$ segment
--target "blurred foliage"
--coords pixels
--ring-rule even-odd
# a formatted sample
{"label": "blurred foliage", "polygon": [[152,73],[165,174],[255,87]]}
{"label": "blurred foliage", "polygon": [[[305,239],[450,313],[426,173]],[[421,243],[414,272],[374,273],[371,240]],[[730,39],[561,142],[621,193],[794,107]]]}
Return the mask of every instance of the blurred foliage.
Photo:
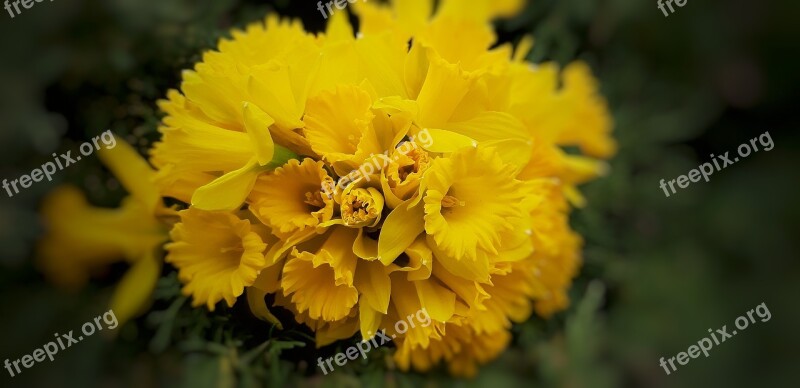
{"label": "blurred foliage", "polygon": [[[653,2],[562,0],[536,0],[514,19],[498,22],[499,39],[514,42],[531,33],[537,40],[529,59],[564,64],[580,57],[595,69],[615,117],[620,152],[612,162],[610,175],[583,188],[591,205],[574,213],[574,225],[586,240],[585,265],[572,290],[573,306],[550,320],[533,319],[514,328],[514,344],[473,381],[454,381],[441,370],[428,375],[394,372],[389,349],[373,350],[367,360],[351,362],[323,378],[316,369],[316,357],[329,357],[349,345],[346,340],[316,351],[309,330],[296,326],[280,331],[251,317],[243,303],[211,313],[189,307],[169,266],[165,269],[151,313],[118,330],[116,343],[93,337],[12,379],[4,374],[2,386],[171,386],[202,387],[331,386],[589,387],[790,386],[795,380],[800,317],[793,297],[797,295],[799,207],[796,201],[798,146],[796,101],[800,89],[796,70],[798,2],[691,1],[666,19]],[[234,27],[241,27],[271,12],[302,18],[310,30],[319,31],[324,23],[312,2],[289,1],[79,0],[43,3],[11,19],[0,20],[0,117],[2,177],[16,177],[41,164],[51,154],[74,146],[108,128],[145,151],[157,137],[157,99],[179,84],[179,76]],[[37,184],[14,198],[0,197],[0,301],[9,313],[0,323],[3,358],[17,358],[102,311],[123,268],[113,268],[82,292],[65,292],[47,287],[29,259],[40,228],[35,217],[38,200],[58,183],[69,182],[82,186],[97,205],[115,205],[124,192],[96,160],[88,160],[56,175],[57,182]],[[720,328],[763,301],[774,317],[712,350],[710,358],[698,358],[668,377],[658,365],[659,358],[673,356],[705,336],[708,328]],[[776,148],[758,153],[666,199],[658,186],[659,179],[672,179],[711,159],[708,154],[728,151],[769,129]],[[277,312],[288,323],[287,312]]]}

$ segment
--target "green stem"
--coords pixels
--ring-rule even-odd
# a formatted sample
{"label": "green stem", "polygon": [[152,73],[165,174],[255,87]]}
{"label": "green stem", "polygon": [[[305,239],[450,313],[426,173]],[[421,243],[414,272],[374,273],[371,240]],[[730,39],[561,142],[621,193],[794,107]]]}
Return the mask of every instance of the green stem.
{"label": "green stem", "polygon": [[272,160],[266,166],[262,166],[267,170],[271,170],[281,166],[285,164],[292,159],[297,159],[300,157],[290,150],[286,148],[276,144],[274,146],[274,152]]}

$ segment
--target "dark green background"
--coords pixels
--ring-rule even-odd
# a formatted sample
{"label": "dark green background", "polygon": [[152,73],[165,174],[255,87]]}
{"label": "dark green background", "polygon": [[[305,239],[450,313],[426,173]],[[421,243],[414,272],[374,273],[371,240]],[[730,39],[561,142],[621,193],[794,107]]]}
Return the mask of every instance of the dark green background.
{"label": "dark green background", "polygon": [[[575,212],[574,225],[586,238],[585,265],[572,291],[573,306],[550,321],[533,320],[515,328],[515,344],[496,361],[484,367],[476,383],[453,380],[440,371],[427,375],[384,372],[388,353],[373,353],[367,363],[351,363],[323,380],[313,375],[316,356],[300,327],[272,333],[268,325],[249,319],[244,305],[212,314],[188,308],[178,296],[176,280],[169,275],[159,287],[154,313],[122,328],[116,345],[94,336],[13,378],[0,369],[0,386],[103,387],[146,386],[273,386],[302,384],[340,386],[489,386],[600,387],[793,386],[797,385],[800,339],[798,304],[798,161],[798,45],[796,1],[691,1],[666,18],[652,1],[538,0],[515,19],[498,23],[501,40],[517,42],[524,33],[533,33],[537,43],[529,59],[539,62],[551,59],[563,64],[578,58],[588,61],[600,79],[616,121],[615,134],[621,147],[608,177],[583,187],[591,205]],[[71,149],[108,128],[144,149],[155,139],[158,117],[154,101],[179,84],[180,70],[188,68],[228,30],[262,18],[268,11],[301,18],[309,29],[320,30],[324,22],[313,1],[215,1],[147,0],[79,1],[44,1],[12,19],[0,9],[0,176],[13,179],[49,160],[50,153]],[[51,289],[31,265],[32,247],[41,230],[35,215],[39,199],[54,186],[39,183],[15,198],[0,197],[0,351],[0,361],[16,358],[105,311],[108,295],[125,266],[116,266],[81,293]],[[756,153],[667,199],[658,186],[659,179],[672,179],[758,135],[769,130],[775,149]],[[674,356],[724,324],[731,330],[735,319],[764,301],[773,319],[755,324],[669,376],[658,366],[658,358]],[[56,179],[81,185],[95,204],[112,205],[125,193],[95,159],[87,159],[56,175]],[[318,353],[328,355],[345,344],[338,343]]]}

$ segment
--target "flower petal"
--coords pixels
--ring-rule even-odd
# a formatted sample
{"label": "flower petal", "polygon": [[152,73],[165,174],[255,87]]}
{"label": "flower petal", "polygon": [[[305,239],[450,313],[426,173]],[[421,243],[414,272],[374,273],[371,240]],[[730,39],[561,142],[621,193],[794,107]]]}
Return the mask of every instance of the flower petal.
{"label": "flower petal", "polygon": [[161,201],[157,187],[153,183],[155,173],[145,159],[131,146],[124,141],[117,139],[116,147],[108,149],[102,148],[98,151],[98,155],[103,163],[114,175],[119,180],[121,184],[131,195],[144,204],[151,212],[155,212],[157,204]]}
{"label": "flower petal", "polygon": [[437,321],[444,322],[448,321],[453,315],[455,311],[455,304],[456,296],[453,292],[442,286],[434,279],[427,279],[412,282],[415,286],[421,305],[427,312],[431,318]]}
{"label": "flower petal", "polygon": [[369,305],[372,309],[386,315],[389,306],[391,291],[391,284],[389,276],[386,272],[386,267],[379,262],[375,261],[370,262],[362,261],[359,264],[355,279],[355,285],[361,295],[362,304]]}
{"label": "flower petal", "polygon": [[111,298],[110,307],[114,312],[120,325],[123,324],[132,318],[145,311],[151,301],[150,298],[155,287],[161,272],[161,261],[155,256],[155,252],[149,252],[144,256],[137,260],[125,274],[117,286]]}
{"label": "flower petal", "polygon": [[247,300],[251,311],[253,315],[260,319],[273,324],[279,329],[283,329],[282,324],[269,310],[266,305],[265,299],[264,299],[267,293],[255,287],[247,287],[246,292]]}
{"label": "flower petal", "polygon": [[410,202],[406,201],[393,210],[386,219],[383,224],[379,238],[378,245],[378,258],[384,265],[388,265],[398,257],[406,248],[412,244],[418,235],[424,231],[424,211],[423,206],[417,206],[409,208]]}
{"label": "flower petal", "polygon": [[257,167],[258,163],[255,157],[243,167],[237,170],[228,173],[216,179],[210,183],[197,189],[192,197],[192,206],[200,210],[215,211],[232,211],[238,209],[249,195],[255,184],[256,180],[263,170]]}
{"label": "flower petal", "polygon": [[255,105],[245,102],[243,104],[245,129],[250,139],[254,149],[258,163],[263,166],[269,164],[273,157],[275,150],[275,146],[269,131],[269,127],[276,122],[272,118]]}
{"label": "flower petal", "polygon": [[474,147],[478,145],[478,142],[467,136],[455,132],[444,130],[431,128],[427,128],[429,135],[432,140],[426,145],[420,145],[428,151],[438,153],[450,153],[465,147]]}

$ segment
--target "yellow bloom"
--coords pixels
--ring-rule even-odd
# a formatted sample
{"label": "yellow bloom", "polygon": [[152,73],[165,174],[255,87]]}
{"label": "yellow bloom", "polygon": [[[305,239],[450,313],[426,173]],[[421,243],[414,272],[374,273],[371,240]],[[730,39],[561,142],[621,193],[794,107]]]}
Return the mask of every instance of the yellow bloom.
{"label": "yellow bloom", "polygon": [[501,234],[518,228],[519,220],[524,212],[520,206],[524,199],[532,193],[527,192],[523,183],[515,179],[513,169],[501,161],[499,157],[486,150],[468,147],[453,153],[450,157],[435,159],[422,182],[424,187],[425,227],[426,232],[433,237],[437,244],[447,255],[472,260],[478,257],[477,249],[497,254]]}
{"label": "yellow bloom", "polygon": [[407,370],[412,367],[421,371],[428,371],[442,361],[446,361],[450,373],[458,376],[473,377],[477,374],[479,365],[486,363],[498,356],[505,348],[511,340],[511,334],[505,330],[492,333],[476,334],[471,328],[455,324],[447,324],[446,329],[447,335],[432,341],[428,347],[413,346],[409,341],[402,339],[397,341],[397,351],[393,357],[401,369]]}
{"label": "yellow bloom", "polygon": [[[234,41],[221,41],[219,52],[206,53],[203,64],[198,64],[194,71],[184,71],[184,81],[181,88],[185,96],[176,91],[170,91],[168,100],[160,101],[159,105],[168,115],[159,129],[164,135],[162,141],[154,146],[151,162],[160,169],[158,181],[163,191],[168,191],[173,184],[183,181],[182,174],[210,174],[214,180],[200,187],[191,187],[191,203],[206,210],[234,210],[242,203],[249,193],[263,166],[272,167],[282,164],[296,154],[312,154],[307,140],[293,130],[304,126],[300,120],[306,103],[309,79],[317,67],[315,60],[318,56],[316,39],[304,32],[300,23],[281,22],[275,17],[269,17],[264,25],[253,24],[246,33],[234,32]],[[265,51],[254,48],[264,44],[270,45],[271,50]],[[273,138],[281,142],[281,147],[274,147]],[[190,193],[182,192],[181,199],[188,197]]]}
{"label": "yellow bloom", "polygon": [[616,152],[616,144],[610,136],[613,125],[604,100],[598,93],[597,81],[592,77],[590,68],[584,63],[578,62],[569,65],[564,71],[563,78],[564,85],[562,93],[567,106],[571,106],[573,110],[568,116],[570,119],[556,141],[561,145],[577,145],[587,155],[599,158],[608,158]]}
{"label": "yellow bloom", "polygon": [[428,153],[423,150],[418,146],[409,147],[408,152],[393,151],[389,162],[383,172],[381,178],[382,188],[390,207],[394,208],[402,202],[410,199],[417,194],[422,177],[427,170],[431,162],[431,158]]}
{"label": "yellow bloom", "polygon": [[251,210],[262,222],[271,227],[273,231],[283,235],[303,230],[310,227],[314,227],[331,219],[334,210],[333,197],[324,190],[333,186],[333,180],[326,171],[322,162],[316,162],[311,159],[304,159],[302,163],[292,159],[285,165],[273,171],[258,178],[250,195]]}
{"label": "yellow bloom", "polygon": [[431,341],[430,345],[426,348],[410,346],[408,341],[402,340],[398,342],[398,349],[394,356],[395,360],[403,370],[413,368],[422,371],[428,371],[442,361],[446,361],[448,369],[451,373],[458,376],[473,377],[478,373],[478,366],[494,359],[503,351],[511,340],[511,333],[504,330],[493,333],[477,334],[470,328],[451,324],[446,329],[448,334],[440,339]]}
{"label": "yellow bloom", "polygon": [[[335,92],[325,92],[312,98],[308,101],[306,114],[304,120],[306,127],[304,132],[310,143],[313,150],[319,155],[323,155],[327,162],[339,166],[341,162],[345,162],[340,171],[346,172],[357,168],[360,163],[365,159],[369,151],[364,149],[362,139],[370,128],[374,115],[371,111],[372,102],[369,94],[356,86],[346,87],[338,87]],[[349,101],[343,106],[340,101]]]}
{"label": "yellow bloom", "polygon": [[341,214],[344,225],[352,227],[376,226],[380,220],[381,214],[383,209],[384,201],[383,197],[379,191],[372,187],[361,188],[361,187],[350,186],[343,194],[341,206]]}
{"label": "yellow bloom", "polygon": [[346,317],[358,300],[358,292],[353,283],[358,259],[352,251],[352,246],[357,232],[347,228],[339,227],[334,227],[330,235],[316,253],[300,252],[295,248],[284,266],[281,284],[286,296],[292,295],[292,302],[297,306],[297,310],[302,313],[307,311],[310,318],[328,321],[336,321]]}
{"label": "yellow bloom", "polygon": [[267,265],[264,253],[267,246],[259,232],[260,227],[251,225],[248,220],[243,220],[232,214],[221,212],[209,212],[191,208],[179,213],[182,222],[176,224],[170,233],[171,242],[165,246],[167,252],[166,261],[176,266],[181,280],[186,283],[182,293],[193,296],[193,306],[206,305],[209,310],[214,310],[216,303],[224,299],[230,307],[234,305],[235,299],[243,293],[244,287],[253,285],[261,270]]}
{"label": "yellow bloom", "polygon": [[[339,86],[333,91],[326,91],[310,97],[304,119],[305,127],[304,132],[310,143],[313,150],[332,166],[339,175],[346,175],[368,161],[372,154],[379,154],[397,144],[408,129],[410,122],[400,116],[392,117],[383,109],[379,109],[368,92],[361,87],[353,86]],[[348,101],[347,105],[342,105],[341,101]]]}
{"label": "yellow bloom", "polygon": [[[490,20],[518,12],[523,0],[395,0],[387,3],[358,2],[351,7],[360,19],[361,31],[354,31],[345,12],[335,12],[323,34],[308,34],[299,22],[270,17],[220,41],[193,69],[184,72],[180,90],[170,90],[159,106],[166,114],[159,128],[162,137],[149,154],[155,173],[124,144],[119,157],[101,156],[131,194],[118,210],[93,209],[75,189],[59,189],[42,207],[51,233],[42,243],[40,265],[48,276],[67,284],[81,284],[94,272],[123,257],[132,265],[111,302],[121,320],[139,312],[160,272],[159,249],[168,236],[158,217],[169,213],[159,197],[172,197],[187,204],[169,235],[165,259],[176,267],[185,293],[212,311],[221,300],[230,306],[244,293],[254,316],[282,327],[266,303],[267,295],[315,332],[317,347],[358,334],[368,339],[383,328],[398,342],[394,358],[399,369],[426,371],[443,362],[454,375],[472,376],[510,343],[511,324],[528,319],[534,311],[545,318],[568,306],[567,291],[580,266],[582,238],[569,227],[570,204],[585,205],[577,186],[604,174],[616,149],[609,110],[587,65],[579,62],[560,69],[552,63],[534,65],[524,61],[534,42],[526,36],[516,48],[498,42]],[[400,330],[394,323],[411,320],[424,310],[430,321]],[[580,153],[567,153],[562,147],[576,147]]]}
{"label": "yellow bloom", "polygon": [[351,337],[358,331],[359,315],[357,307],[352,308],[344,318],[336,321],[327,321],[319,319],[314,319],[309,316],[308,311],[300,312],[295,304],[287,297],[280,293],[275,295],[275,305],[286,309],[290,311],[294,314],[296,322],[306,325],[314,331],[316,335],[316,346],[319,348],[330,344],[336,341]]}
{"label": "yellow bloom", "polygon": [[130,194],[118,209],[106,209],[91,206],[77,188],[67,186],[56,188],[43,202],[41,213],[47,232],[38,245],[37,264],[46,276],[56,284],[73,288],[83,286],[91,276],[117,262],[124,261],[131,265],[112,296],[110,306],[120,322],[125,322],[144,311],[149,302],[151,293],[161,272],[160,246],[167,240],[167,227],[158,219],[172,214],[161,202],[155,186],[151,183],[154,173],[143,158],[125,142],[118,140],[115,148],[99,150],[99,156],[103,162],[117,177]]}
{"label": "yellow bloom", "polygon": [[[156,182],[162,196],[171,196],[192,205],[173,232],[167,259],[178,267],[187,292],[210,307],[224,298],[229,305],[247,288],[247,300],[255,316],[281,326],[264,301],[267,294],[315,332],[318,347],[359,333],[367,339],[384,327],[399,341],[395,359],[400,369],[428,370],[443,361],[455,375],[475,375],[478,366],[496,357],[509,344],[511,324],[526,320],[534,311],[545,317],[567,306],[566,292],[579,267],[582,240],[569,226],[570,203],[581,205],[586,202],[575,187],[606,172],[605,160],[615,152],[610,114],[587,65],[576,63],[561,70],[553,64],[532,65],[524,60],[533,44],[528,36],[515,48],[508,44],[498,45],[490,20],[515,13],[525,3],[520,0],[440,1],[395,0],[388,3],[357,2],[352,8],[360,18],[361,31],[357,35],[344,12],[334,12],[324,33],[308,35],[298,23],[271,18],[234,33],[184,76],[180,91],[170,91],[160,105],[167,114],[160,129],[163,136],[150,155],[159,170]],[[392,327],[423,309],[428,312],[431,324],[412,327],[405,333]],[[565,146],[577,147],[583,154],[566,154]],[[254,214],[253,224],[237,215]]]}
{"label": "yellow bloom", "polygon": [[562,189],[557,185],[543,185],[540,191],[544,193],[544,204],[533,210],[531,214],[532,226],[531,239],[536,249],[531,257],[533,264],[533,277],[531,283],[534,289],[535,309],[539,315],[547,317],[567,307],[569,302],[566,292],[582,261],[581,256],[582,238],[570,229],[568,217],[569,207],[565,197],[561,196]]}

